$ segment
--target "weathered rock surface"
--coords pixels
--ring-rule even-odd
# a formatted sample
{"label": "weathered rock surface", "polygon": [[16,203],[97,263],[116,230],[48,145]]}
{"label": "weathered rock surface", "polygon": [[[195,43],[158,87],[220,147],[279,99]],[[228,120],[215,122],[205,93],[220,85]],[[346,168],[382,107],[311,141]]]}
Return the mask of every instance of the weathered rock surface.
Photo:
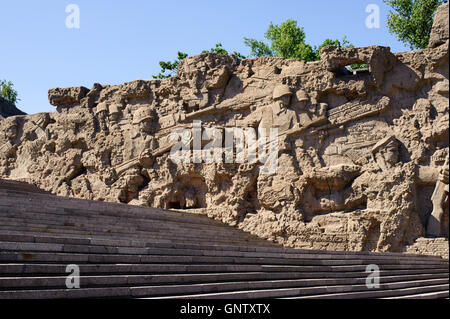
{"label": "weathered rock surface", "polygon": [[23,112],[3,98],[1,96],[0,99],[0,120],[10,116],[20,115],[24,115],[27,114]]}
{"label": "weathered rock surface", "polygon": [[418,254],[435,256],[439,256],[445,259],[449,260],[449,243],[448,238],[420,238],[412,245],[406,247],[405,252],[413,254]]}
{"label": "weathered rock surface", "polygon": [[[180,65],[177,76],[164,80],[139,80],[117,85],[96,85],[90,90],[81,87],[49,90],[49,101],[58,108],[55,112],[12,117],[0,121],[0,178],[26,180],[58,195],[175,209],[203,214],[287,246],[316,249],[370,251],[401,251],[428,233],[434,236],[448,237],[448,171],[444,165],[449,153],[449,89],[448,38],[435,27],[432,46],[423,50],[394,54],[386,47],[374,46],[356,49],[324,48],[321,52],[321,61],[312,63],[269,57],[237,61],[231,56],[204,54],[185,59]],[[238,163],[235,154],[230,163],[175,163],[170,156],[170,133],[183,128],[191,132],[193,120],[202,120],[204,139],[203,146],[210,141],[217,149],[224,145],[206,134],[205,128],[278,128],[278,166],[275,172],[265,174],[262,163]],[[351,72],[345,67],[354,63],[367,63],[369,69]],[[188,147],[193,147],[188,133]],[[430,227],[431,218],[438,223]]]}
{"label": "weathered rock surface", "polygon": [[430,36],[429,47],[433,48],[445,43],[445,42],[449,40],[449,23],[448,25],[449,17],[449,2],[440,6],[436,11],[433,23],[432,31]]}
{"label": "weathered rock surface", "polygon": [[71,88],[58,88],[50,89],[48,93],[49,101],[51,105],[58,106],[71,106],[75,104],[80,103],[82,98],[84,98],[89,91],[89,89],[82,87],[73,87]]}

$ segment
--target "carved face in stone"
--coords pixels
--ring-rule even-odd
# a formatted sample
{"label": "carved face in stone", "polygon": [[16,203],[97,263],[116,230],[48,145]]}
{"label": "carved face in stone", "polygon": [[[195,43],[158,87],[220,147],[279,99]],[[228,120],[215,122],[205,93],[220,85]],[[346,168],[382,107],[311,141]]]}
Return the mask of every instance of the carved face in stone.
{"label": "carved face in stone", "polygon": [[16,125],[11,125],[6,128],[5,133],[6,138],[7,138],[11,140],[17,138],[18,134],[18,126]]}
{"label": "carved face in stone", "polygon": [[307,102],[308,101],[300,101],[296,103],[296,107],[300,110],[306,110]]}
{"label": "carved face in stone", "polygon": [[151,119],[143,119],[139,124],[139,126],[140,132],[145,133],[152,133],[153,129],[153,124]]}
{"label": "carved face in stone", "polygon": [[396,164],[398,162],[399,158],[399,152],[398,145],[397,143],[393,141],[394,142],[389,143],[384,150],[383,156],[387,164],[388,165],[392,166]]}
{"label": "carved face in stone", "polygon": [[105,111],[101,111],[97,113],[97,116],[98,118],[103,120],[107,118],[107,112]]}
{"label": "carved face in stone", "polygon": [[118,121],[120,117],[120,113],[116,112],[109,115],[109,120],[113,122],[117,122]]}
{"label": "carved face in stone", "polygon": [[281,110],[282,110],[286,108],[290,105],[291,97],[292,96],[286,95],[285,95],[281,97],[277,99],[276,98],[275,104],[276,102]]}
{"label": "carved face in stone", "polygon": [[393,140],[383,147],[379,149],[376,155],[376,159],[378,164],[381,164],[381,166],[385,166],[386,168],[390,168],[394,166],[399,160],[399,147],[398,143],[394,140]]}

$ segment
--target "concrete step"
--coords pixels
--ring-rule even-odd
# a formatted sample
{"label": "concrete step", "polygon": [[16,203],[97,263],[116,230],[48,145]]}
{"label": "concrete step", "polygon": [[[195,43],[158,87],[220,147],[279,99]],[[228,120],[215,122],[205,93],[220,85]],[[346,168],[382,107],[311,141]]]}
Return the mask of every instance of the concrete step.
{"label": "concrete step", "polygon": [[270,252],[277,252],[280,250],[264,246],[255,245],[246,241],[239,241],[235,243],[228,241],[226,244],[210,242],[206,243],[200,243],[186,244],[185,237],[179,242],[172,240],[175,238],[166,239],[162,239],[144,238],[146,239],[109,236],[106,234],[102,236],[82,237],[76,235],[58,234],[56,233],[50,234],[35,232],[5,231],[0,231],[0,241],[7,242],[41,243],[60,244],[89,245],[100,246],[98,245],[124,247],[141,247],[193,249],[228,250],[234,251],[265,252],[266,250]]}
{"label": "concrete step", "polygon": [[[108,203],[99,203],[107,205],[111,204],[113,207],[117,208],[117,207],[121,208],[125,207],[129,208],[131,206],[120,204]],[[59,200],[61,199],[65,201],[74,201],[79,202],[77,201],[86,202],[91,202],[93,201],[88,201],[76,199],[55,197]],[[374,254],[381,255],[389,256],[393,257],[397,255],[399,256],[403,256],[405,254],[397,253],[395,254],[391,253],[387,253],[379,254],[381,253],[376,253]],[[144,211],[149,210],[153,210],[155,209],[151,209],[139,207],[132,207],[132,209],[136,209],[141,211],[144,210]],[[347,253],[351,254],[354,252],[334,252],[331,251],[326,253],[335,254],[340,254]],[[358,255],[361,254],[373,254],[375,253],[363,252],[356,252],[354,253]],[[123,215],[121,211],[117,213],[119,215]],[[204,216],[193,216],[196,217],[206,217]],[[273,243],[269,243],[270,245],[274,245],[275,246]],[[146,214],[146,218],[150,215]],[[174,214],[179,215],[179,212]],[[163,211],[161,212],[165,213],[167,212]],[[87,233],[83,233],[84,236]],[[94,202],[92,203],[96,203],[98,202]],[[162,210],[157,210],[160,211]]]}
{"label": "concrete step", "polygon": [[279,247],[268,241],[263,240],[253,235],[233,229],[219,229],[209,228],[205,229],[184,227],[183,225],[170,225],[160,226],[156,224],[148,226],[144,224],[140,225],[130,225],[117,223],[116,225],[101,222],[101,221],[89,223],[81,220],[77,222],[68,219],[64,221],[54,221],[43,219],[39,219],[9,218],[0,217],[0,224],[10,226],[29,226],[45,228],[60,229],[69,229],[73,231],[79,231],[84,232],[88,231],[113,232],[124,234],[139,232],[145,232],[149,234],[172,233],[179,236],[186,235],[194,237],[208,237],[209,240],[213,234],[215,238],[233,237],[237,240],[246,239],[257,241],[268,246]]}
{"label": "concrete step", "polygon": [[238,291],[209,293],[195,294],[189,294],[166,297],[158,297],[154,299],[248,299],[284,298],[288,299],[308,299],[312,297],[326,299],[355,298],[361,298],[360,296],[366,296],[362,298],[374,298],[387,295],[394,296],[400,296],[410,292],[421,293],[426,293],[432,291],[442,291],[449,288],[448,279],[432,279],[430,280],[423,280],[400,282],[388,283],[380,284],[380,288],[370,290],[364,285],[346,285],[306,287],[301,288],[267,289]]}
{"label": "concrete step", "polygon": [[[184,221],[174,220],[161,220],[149,218],[131,218],[124,216],[121,217],[111,216],[79,215],[74,213],[69,213],[62,209],[56,213],[42,213],[43,210],[41,206],[38,211],[33,211],[28,206],[25,211],[20,211],[16,208],[7,207],[0,210],[0,218],[10,218],[25,221],[36,221],[47,222],[54,225],[63,225],[67,224],[80,225],[93,224],[95,225],[100,224],[104,226],[110,226],[126,228],[129,227],[138,227],[142,229],[171,229],[192,230],[196,231],[205,230],[205,224],[192,223]],[[238,236],[246,233],[232,227],[223,225],[209,225],[207,230],[211,232],[215,231],[219,233],[227,232],[228,234],[232,233]]]}
{"label": "concrete step", "polygon": [[48,212],[43,213],[43,208],[41,207],[35,210],[31,207],[20,208],[14,206],[14,208],[2,206],[0,209],[0,216],[3,217],[31,219],[37,219],[41,218],[47,220],[53,221],[74,222],[88,222],[93,223],[100,222],[113,225],[132,225],[134,226],[143,224],[149,226],[156,225],[160,225],[164,226],[171,225],[175,226],[180,225],[187,228],[200,229],[206,225],[212,229],[222,230],[227,229],[238,234],[240,231],[234,228],[224,224],[220,225],[214,224],[197,223],[191,222],[181,219],[168,218],[166,219],[155,219],[150,216],[146,218],[142,217],[117,216],[100,215],[92,214],[88,215],[84,210],[82,215],[77,212],[67,211],[67,208],[61,208],[54,212]]}
{"label": "concrete step", "polygon": [[28,220],[20,218],[10,218],[0,217],[0,221],[3,225],[23,227],[29,227],[68,230],[74,232],[81,231],[85,232],[86,231],[103,232],[123,234],[130,234],[134,235],[139,234],[178,236],[191,237],[195,239],[205,238],[209,241],[212,237],[222,240],[232,238],[236,241],[241,240],[248,240],[263,241],[258,239],[252,235],[242,232],[238,234],[224,230],[206,230],[183,228],[176,226],[162,227],[154,226],[156,227],[134,226],[129,226],[111,225],[99,223],[95,224],[83,223],[83,221],[77,222],[56,222],[43,219],[32,219]]}
{"label": "concrete step", "polygon": [[417,294],[402,296],[393,297],[381,298],[379,299],[448,299],[449,297],[449,291],[436,291],[438,292],[433,292],[427,293]]}
{"label": "concrete step", "polygon": [[[198,284],[216,282],[248,282],[255,285],[274,288],[273,283],[279,282],[286,287],[323,286],[324,285],[351,285],[364,284],[366,279],[365,274],[361,273],[355,277],[346,277],[345,274],[339,274],[343,277],[338,277],[339,273],[334,273],[328,278],[323,278],[323,274],[313,273],[296,274],[288,273],[278,273],[272,274],[253,272],[248,272],[244,273],[222,273],[200,274],[181,274],[159,275],[130,275],[88,276],[81,276],[80,281],[80,286],[84,288],[101,287],[126,286],[175,285]],[[52,277],[0,277],[0,290],[15,289],[45,289],[66,288],[66,276],[54,276]],[[382,282],[408,281],[434,279],[448,279],[448,273],[414,274],[406,274],[391,272],[385,272],[382,277]]]}
{"label": "concrete step", "polygon": [[272,247],[261,246],[253,244],[249,246],[247,241],[236,241],[233,246],[229,245],[231,241],[227,241],[228,244],[221,244],[210,241],[204,244],[186,244],[186,238],[182,238],[181,242],[173,242],[178,237],[172,237],[170,239],[158,239],[148,238],[142,239],[136,238],[107,236],[107,234],[101,236],[83,237],[75,235],[60,234],[56,233],[49,234],[37,232],[3,231],[0,231],[0,241],[9,242],[48,243],[84,245],[82,244],[95,245],[120,246],[131,247],[137,247],[186,248],[207,248],[217,250],[257,251],[263,251]]}
{"label": "concrete step", "polygon": [[[0,264],[11,263],[26,262],[47,263],[97,263],[101,264],[116,263],[143,263],[147,264],[168,263],[168,264],[175,263],[219,264],[224,263],[230,264],[285,265],[318,266],[334,266],[357,265],[369,265],[370,263],[360,260],[339,260],[299,259],[248,257],[216,256],[194,256],[172,255],[158,255],[152,254],[148,255],[136,254],[84,254],[69,252],[71,253],[52,253],[29,251],[15,252],[17,251],[8,252],[2,251],[0,254]],[[406,264],[411,265],[426,265],[440,267],[445,267],[447,264],[438,264],[413,262],[391,261],[384,261],[376,263],[378,266],[389,265],[393,264],[398,265]]]}
{"label": "concrete step", "polygon": [[289,298],[292,299],[358,299],[365,298],[363,299],[373,298],[399,297],[399,299],[408,298],[412,295],[422,295],[428,293],[446,292],[448,295],[449,287],[449,283],[443,284],[433,285],[429,286],[417,287],[408,287],[397,289],[389,289],[380,291],[358,292],[350,293],[330,294],[316,295],[304,296],[296,298]]}
{"label": "concrete step", "polygon": [[[362,272],[366,270],[366,265],[324,266],[279,265],[249,264],[202,264],[198,263],[186,264],[147,264],[131,263],[103,264],[92,264],[79,264],[80,272],[85,275],[94,274],[121,274],[166,273],[191,273],[214,272],[335,272]],[[0,275],[4,276],[37,275],[43,274],[54,275],[61,275],[65,274],[67,264],[56,264],[34,263],[25,262],[27,263],[14,263],[0,264]],[[379,269],[386,270],[422,270],[422,273],[426,273],[430,270],[435,269],[439,269],[443,271],[448,268],[429,265],[385,265]]]}
{"label": "concrete step", "polygon": [[[259,295],[263,298],[272,298],[273,294],[277,294],[281,291],[283,293],[297,293],[301,294],[322,291],[327,291],[339,292],[343,290],[351,291],[359,289],[368,289],[365,285],[365,279],[361,279],[359,283],[344,282],[342,285],[332,281],[328,283],[324,282],[314,285],[309,280],[287,281],[251,282],[214,283],[210,283],[198,285],[186,285],[155,287],[133,287],[131,290],[133,297],[144,297],[168,295],[181,294],[203,294],[224,292],[228,294],[233,293],[239,294],[243,291],[262,291]],[[440,278],[436,279],[429,279],[403,282],[385,283],[380,286],[388,287],[400,287],[419,286],[431,284],[441,284],[448,283],[448,278]]]}
{"label": "concrete step", "polygon": [[57,289],[23,290],[0,291],[0,299],[66,299],[70,298],[74,299],[85,298],[127,298],[131,297],[130,288],[128,287],[106,287],[108,288],[66,289]]}
{"label": "concrete step", "polygon": [[151,221],[155,223],[174,223],[184,225],[190,227],[200,226],[201,227],[209,226],[213,228],[229,229],[233,229],[233,228],[213,220],[204,220],[203,217],[208,217],[204,216],[196,215],[187,216],[181,213],[175,213],[172,215],[161,214],[158,212],[154,212],[152,208],[146,208],[150,211],[146,214],[143,213],[139,214],[130,213],[126,211],[126,206],[123,211],[113,212],[109,211],[97,212],[93,209],[77,208],[68,208],[67,205],[62,205],[55,207],[49,207],[44,204],[22,204],[24,203],[14,205],[13,203],[6,205],[3,201],[0,204],[0,214],[4,214],[8,212],[14,213],[18,218],[23,214],[36,214],[43,217],[46,216],[55,218],[58,217],[73,217],[91,219],[89,220],[98,219],[105,221],[112,220],[133,221],[144,220]]}
{"label": "concrete step", "polygon": [[34,185],[24,182],[17,181],[11,180],[0,179],[0,190],[10,190],[21,191],[25,192],[32,193],[51,194],[50,193],[42,189],[41,189]]}
{"label": "concrete step", "polygon": [[[448,262],[444,260],[428,259],[399,258],[395,259],[383,258],[377,259],[374,257],[370,258],[350,259],[326,259],[326,254],[321,258],[313,254],[309,256],[305,254],[293,255],[295,254],[286,255],[274,253],[254,252],[249,252],[208,249],[169,248],[147,247],[134,247],[106,245],[88,245],[40,243],[14,242],[0,242],[1,258],[15,258],[21,260],[25,254],[27,259],[36,258],[47,258],[52,260],[58,257],[68,259],[67,254],[92,254],[83,257],[86,261],[96,259],[104,258],[104,262],[109,262],[108,260],[123,258],[122,260],[130,260],[138,257],[142,259],[150,260],[148,254],[156,257],[165,256],[168,258],[185,257],[186,261],[191,259],[200,260],[201,256],[205,260],[213,260],[213,258],[220,258],[218,262],[223,262],[226,260],[234,260],[232,262],[278,264],[315,265],[363,265],[376,264],[379,266],[389,265],[426,266],[435,266],[448,267]],[[93,254],[112,254],[101,257]],[[51,254],[46,255],[44,254],[51,252]],[[8,251],[13,253],[7,254]],[[73,259],[77,259],[76,255]]]}
{"label": "concrete step", "polygon": [[[128,226],[134,227],[167,228],[174,227],[183,229],[200,230],[212,230],[220,232],[224,231],[238,235],[246,234],[256,238],[258,237],[246,233],[227,225],[214,225],[202,223],[195,223],[188,220],[173,220],[155,219],[151,216],[134,220],[130,217],[90,216],[79,217],[75,215],[70,216],[67,212],[63,214],[39,214],[39,212],[30,212],[29,209],[26,213],[16,212],[12,209],[4,207],[0,209],[0,217],[5,218],[14,218],[20,220],[29,220],[27,221],[44,220],[49,221],[53,224],[62,223],[87,224],[95,224],[117,226],[124,228]],[[36,217],[32,217],[33,213]]]}
{"label": "concrete step", "polygon": [[[139,240],[127,238],[108,238],[107,236],[99,237],[73,237],[63,234],[53,234],[49,235],[45,234],[9,231],[11,232],[5,233],[0,232],[0,241],[7,242],[41,243],[58,244],[105,246],[173,249],[183,250],[183,254],[193,250],[215,251],[220,252],[224,251],[230,252],[221,256],[263,257],[272,258],[292,258],[315,259],[346,260],[358,260],[375,261],[383,259],[398,260],[424,261],[442,263],[449,263],[440,257],[402,254],[381,254],[373,253],[369,254],[365,253],[360,254],[352,252],[345,253],[341,252],[339,253],[326,251],[306,250],[272,247],[260,247],[245,245],[241,241],[239,245],[216,244],[210,243],[206,244],[194,243],[190,244],[182,243],[175,243],[164,240]],[[197,252],[191,252],[195,255],[201,255]],[[173,253],[178,253],[178,250],[174,250]]]}
{"label": "concrete step", "polygon": [[98,227],[97,229],[84,231],[82,230],[71,229],[70,227],[50,226],[42,224],[15,225],[13,223],[6,225],[0,225],[0,234],[4,231],[17,231],[47,234],[62,234],[75,235],[87,237],[105,236],[109,235],[113,237],[131,239],[162,239],[178,242],[219,243],[231,245],[240,243],[251,244],[256,246],[267,247],[265,242],[261,242],[252,238],[236,238],[231,235],[229,237],[223,236],[217,236],[213,238],[205,236],[200,236],[198,237],[184,233],[181,234],[169,232],[156,232],[136,231],[132,232],[112,231],[111,229]]}
{"label": "concrete step", "polygon": [[[105,297],[150,297],[169,296],[170,299],[173,294],[189,294],[181,296],[185,299],[213,299],[225,297],[235,299],[240,298],[267,298],[280,297],[292,295],[298,296],[326,292],[336,292],[339,296],[344,291],[376,295],[383,291],[395,292],[402,289],[409,288],[415,291],[425,292],[429,291],[429,287],[436,289],[440,287],[448,286],[443,279],[430,279],[428,280],[422,280],[381,284],[379,291],[366,291],[369,289],[364,285],[334,285],[288,288],[282,288],[284,284],[291,285],[290,281],[274,281],[254,283],[240,282],[181,285],[170,285],[135,287],[82,288],[78,289],[60,289],[20,290],[0,291],[0,299],[28,298],[32,299],[37,298],[58,298],[63,294],[64,298],[82,298]],[[277,289],[257,289],[266,286],[273,287]],[[295,285],[302,285],[299,281]],[[240,289],[253,289],[243,291]],[[188,295],[191,293],[195,293],[195,295]]]}
{"label": "concrete step", "polygon": [[[386,253],[302,250],[282,247],[203,216],[127,205],[58,197],[34,191],[32,187],[15,183],[10,187],[0,183],[0,298],[103,298],[107,297],[148,298],[298,298],[306,297],[325,298],[332,296],[340,298],[419,297],[417,298],[446,297],[443,293],[448,286],[449,271],[448,261],[440,258],[398,253]],[[73,263],[80,267],[81,289],[66,289],[66,266]],[[365,284],[367,276],[366,266],[375,263],[380,269],[381,287],[370,291]]]}
{"label": "concrete step", "polygon": [[[20,210],[26,209],[34,211],[57,213],[69,214],[74,212],[88,216],[109,216],[139,218],[149,218],[157,220],[168,220],[209,225],[225,226],[222,222],[211,219],[204,215],[192,214],[178,212],[146,207],[127,205],[127,204],[93,201],[51,195],[30,193],[17,194],[16,192],[9,192],[0,189],[0,207],[14,208]],[[60,210],[65,208],[65,212]]]}

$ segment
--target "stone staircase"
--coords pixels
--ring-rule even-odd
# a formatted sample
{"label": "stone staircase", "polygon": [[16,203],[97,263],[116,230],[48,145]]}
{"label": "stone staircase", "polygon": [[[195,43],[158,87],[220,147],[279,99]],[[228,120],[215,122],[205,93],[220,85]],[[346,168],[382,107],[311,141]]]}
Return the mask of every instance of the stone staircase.
{"label": "stone staircase", "polygon": [[33,193],[50,194],[50,193],[46,191],[41,189],[36,186],[23,181],[19,181],[11,180],[0,179],[0,189],[13,191]]}
{"label": "stone staircase", "polygon": [[[211,299],[284,298],[449,298],[449,262],[438,257],[395,253],[342,252],[299,250],[281,247],[203,216],[120,204],[100,202],[53,196],[25,183],[10,181],[0,181],[0,299],[37,298],[203,298]],[[376,264],[380,270],[380,287],[371,289],[366,286],[366,266]],[[67,290],[66,279],[71,273],[66,271],[68,265],[78,265],[80,272],[80,288]]]}
{"label": "stone staircase", "polygon": [[414,254],[429,255],[436,256],[440,256],[448,260],[449,258],[449,242],[448,238],[443,237],[439,238],[427,238],[423,237],[417,239],[414,244],[406,247],[405,252]]}

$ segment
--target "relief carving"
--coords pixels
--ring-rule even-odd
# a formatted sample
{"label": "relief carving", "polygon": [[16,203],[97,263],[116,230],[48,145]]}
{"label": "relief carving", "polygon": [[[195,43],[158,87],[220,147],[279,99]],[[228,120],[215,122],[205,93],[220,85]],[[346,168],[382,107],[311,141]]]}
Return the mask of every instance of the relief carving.
{"label": "relief carving", "polygon": [[[49,90],[49,101],[58,108],[53,113],[0,118],[0,177],[26,180],[56,194],[201,213],[287,246],[302,248],[342,250],[402,251],[424,236],[448,237],[448,153],[449,148],[448,101],[448,40],[441,42],[435,39],[434,46],[415,53],[391,53],[388,47],[372,47],[348,49],[328,47],[321,51],[321,63],[309,63],[270,57],[237,61],[232,57],[209,53],[187,58],[179,66],[178,75],[166,80],[134,81],[118,85],[95,85],[91,90],[81,87]],[[262,164],[232,161],[212,162],[173,162],[169,154],[175,143],[169,136],[177,129],[193,132],[195,121],[202,121],[201,135],[208,129],[220,129],[221,140],[215,144],[216,134],[206,134],[201,146],[225,147],[225,128],[278,129],[277,172],[264,175]],[[348,64],[363,62],[370,66],[363,72],[342,75],[337,71]],[[413,73],[426,75],[426,81],[419,77],[410,85],[401,81]],[[186,144],[192,148],[195,135],[186,136]]]}

